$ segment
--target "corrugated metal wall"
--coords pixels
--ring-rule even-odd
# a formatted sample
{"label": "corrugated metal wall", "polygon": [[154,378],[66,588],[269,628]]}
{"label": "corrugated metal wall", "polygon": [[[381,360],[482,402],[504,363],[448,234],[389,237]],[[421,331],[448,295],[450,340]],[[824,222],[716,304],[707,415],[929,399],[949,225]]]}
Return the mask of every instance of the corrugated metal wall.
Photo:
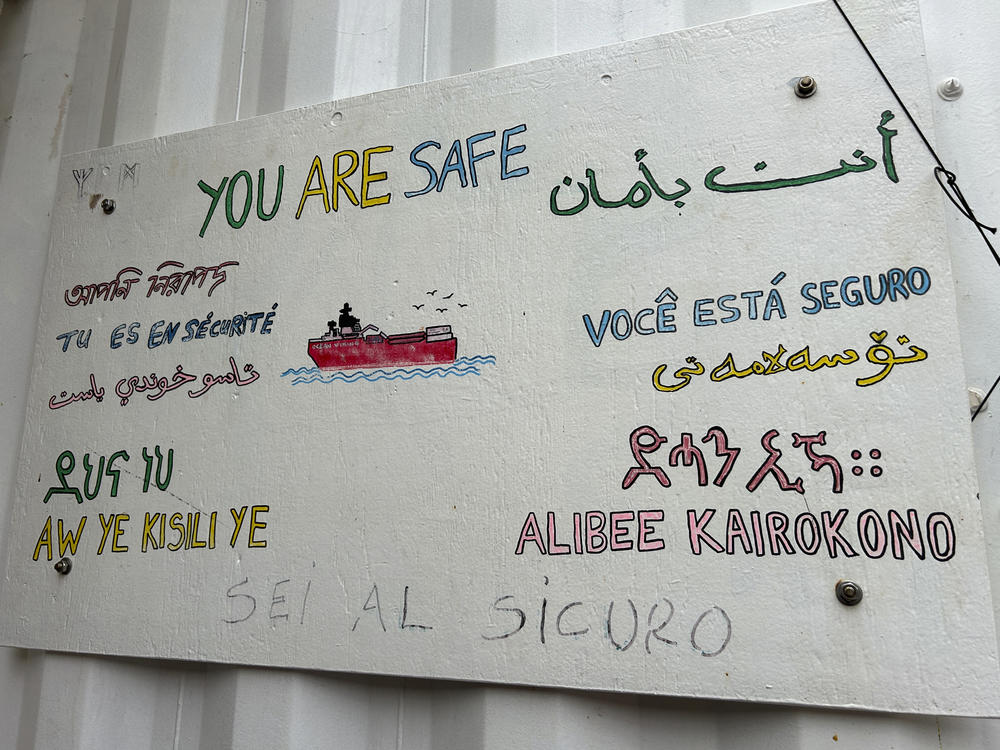
{"label": "corrugated metal wall", "polygon": [[[59,155],[561,53],[783,7],[789,0],[179,0],[4,0],[0,5],[0,299],[3,353],[0,362],[0,534],[5,539],[24,410]],[[0,649],[0,748],[518,748],[522,747],[695,748],[1000,748],[1000,725],[993,721],[886,715],[616,695],[112,659]],[[951,75],[960,79],[966,92],[956,101],[932,97],[937,147],[946,164],[959,174],[964,192],[986,222],[1000,222],[999,4],[994,0],[920,0],[930,88]],[[986,390],[1000,370],[1000,275],[971,224],[955,212],[949,214],[968,384]],[[973,426],[993,580],[1000,581],[1000,461],[1000,396]],[[905,0],[850,0],[848,10],[884,4],[886,25],[916,7]]]}

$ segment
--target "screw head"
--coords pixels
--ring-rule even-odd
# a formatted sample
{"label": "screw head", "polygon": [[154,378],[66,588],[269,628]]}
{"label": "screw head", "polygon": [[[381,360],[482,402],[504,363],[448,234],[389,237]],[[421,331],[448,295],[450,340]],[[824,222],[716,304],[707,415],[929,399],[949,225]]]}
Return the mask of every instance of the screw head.
{"label": "screw head", "polygon": [[101,203],[102,210],[105,214],[109,215],[113,213],[116,207],[116,204],[114,200],[109,198],[105,198]]}
{"label": "screw head", "polygon": [[67,557],[64,557],[55,563],[54,568],[57,572],[63,575],[68,575],[72,568],[72,563],[71,559]]}
{"label": "screw head", "polygon": [[796,83],[795,90],[796,95],[800,98],[806,98],[810,97],[816,92],[817,86],[815,79],[809,75],[800,77]]}
{"label": "screw head", "polygon": [[863,597],[863,591],[859,584],[852,581],[840,580],[836,585],[835,591],[838,601],[847,606],[854,606],[860,603]]}

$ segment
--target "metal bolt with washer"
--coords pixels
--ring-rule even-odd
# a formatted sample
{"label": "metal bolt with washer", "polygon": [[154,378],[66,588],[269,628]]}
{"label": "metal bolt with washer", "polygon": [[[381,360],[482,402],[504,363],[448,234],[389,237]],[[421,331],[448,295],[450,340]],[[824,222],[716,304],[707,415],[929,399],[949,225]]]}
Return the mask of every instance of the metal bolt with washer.
{"label": "metal bolt with washer", "polygon": [[812,96],[816,91],[817,87],[815,79],[809,75],[800,77],[796,83],[795,90],[796,95],[800,98],[807,98]]}
{"label": "metal bolt with washer", "polygon": [[860,603],[863,597],[863,591],[859,584],[852,581],[846,581],[842,580],[837,583],[835,591],[838,600],[843,604],[847,606],[854,606]]}

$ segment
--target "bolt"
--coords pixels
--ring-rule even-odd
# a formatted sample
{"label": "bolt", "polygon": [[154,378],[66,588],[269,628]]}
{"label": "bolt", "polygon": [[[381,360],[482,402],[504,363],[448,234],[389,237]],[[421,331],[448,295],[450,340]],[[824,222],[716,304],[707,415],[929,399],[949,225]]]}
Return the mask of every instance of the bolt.
{"label": "bolt", "polygon": [[101,203],[102,209],[106,215],[110,215],[115,211],[116,205],[114,199],[105,198]]}
{"label": "bolt", "polygon": [[856,582],[842,580],[837,583],[835,591],[838,600],[843,604],[847,606],[854,606],[861,602],[863,596],[863,592],[860,586]]}
{"label": "bolt", "polygon": [[799,78],[796,84],[795,91],[796,95],[800,98],[807,98],[812,96],[816,91],[817,87],[815,79],[812,77],[807,75]]}
{"label": "bolt", "polygon": [[71,559],[67,557],[64,557],[55,563],[54,568],[57,572],[63,575],[68,575],[72,568],[72,563]]}
{"label": "bolt", "polygon": [[949,77],[940,82],[937,87],[937,91],[940,97],[947,101],[951,101],[960,97],[964,90],[963,86],[959,79],[953,77]]}

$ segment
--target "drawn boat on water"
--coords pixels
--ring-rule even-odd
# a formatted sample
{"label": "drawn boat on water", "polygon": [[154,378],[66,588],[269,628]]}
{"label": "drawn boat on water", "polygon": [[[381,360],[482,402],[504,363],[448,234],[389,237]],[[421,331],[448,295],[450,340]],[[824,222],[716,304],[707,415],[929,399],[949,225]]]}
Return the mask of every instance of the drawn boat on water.
{"label": "drawn boat on water", "polygon": [[328,331],[319,338],[308,339],[308,354],[319,369],[326,370],[362,369],[383,367],[388,368],[434,364],[451,364],[457,359],[457,339],[452,333],[450,325],[440,325],[413,332],[387,335],[371,324],[361,328],[359,320],[350,314],[350,306],[345,303],[339,321],[328,321]]}

